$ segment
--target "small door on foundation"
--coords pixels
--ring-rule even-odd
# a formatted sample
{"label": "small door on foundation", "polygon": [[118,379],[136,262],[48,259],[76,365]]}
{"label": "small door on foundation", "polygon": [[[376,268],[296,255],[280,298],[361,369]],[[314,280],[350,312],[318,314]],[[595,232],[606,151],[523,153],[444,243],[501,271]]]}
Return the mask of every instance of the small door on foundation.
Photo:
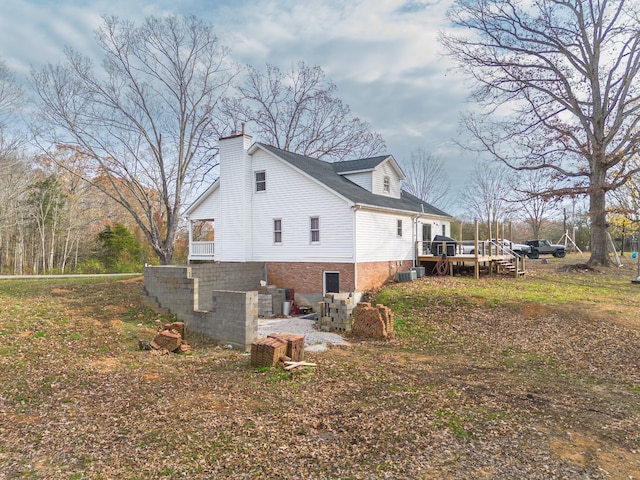
{"label": "small door on foundation", "polygon": [[339,272],[324,272],[324,293],[340,293],[339,284]]}

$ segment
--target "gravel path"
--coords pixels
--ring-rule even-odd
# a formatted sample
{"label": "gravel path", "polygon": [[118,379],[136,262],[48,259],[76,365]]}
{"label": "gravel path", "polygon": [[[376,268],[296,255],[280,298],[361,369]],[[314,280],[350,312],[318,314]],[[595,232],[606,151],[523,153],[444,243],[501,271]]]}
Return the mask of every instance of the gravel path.
{"label": "gravel path", "polygon": [[305,351],[323,351],[327,349],[329,344],[334,345],[350,345],[343,337],[336,333],[322,332],[315,328],[315,318],[308,318],[312,316],[307,316],[303,317],[265,318],[259,319],[258,328],[258,337],[263,338],[274,333],[288,333],[305,336]]}

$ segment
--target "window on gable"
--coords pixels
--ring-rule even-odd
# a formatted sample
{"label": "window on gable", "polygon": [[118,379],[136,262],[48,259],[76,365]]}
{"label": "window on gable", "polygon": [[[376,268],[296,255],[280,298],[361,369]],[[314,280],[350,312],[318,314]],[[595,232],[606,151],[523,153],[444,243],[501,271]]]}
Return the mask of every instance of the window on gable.
{"label": "window on gable", "polygon": [[402,237],[402,234],[403,220],[399,219],[397,221],[397,235],[398,237]]}
{"label": "window on gable", "polygon": [[311,217],[310,220],[310,239],[311,243],[319,243],[320,241],[320,234],[319,217]]}
{"label": "window on gable", "polygon": [[266,191],[266,172],[262,171],[258,172],[255,172],[256,186],[256,192]]}
{"label": "window on gable", "polygon": [[445,236],[446,236],[446,225],[443,224],[442,227],[442,235]]}
{"label": "window on gable", "polygon": [[274,243],[277,244],[281,244],[282,242],[282,220],[280,219],[274,219],[273,221],[274,235]]}
{"label": "window on gable", "polygon": [[383,182],[383,190],[385,193],[389,193],[390,191],[390,178],[389,176],[385,176]]}

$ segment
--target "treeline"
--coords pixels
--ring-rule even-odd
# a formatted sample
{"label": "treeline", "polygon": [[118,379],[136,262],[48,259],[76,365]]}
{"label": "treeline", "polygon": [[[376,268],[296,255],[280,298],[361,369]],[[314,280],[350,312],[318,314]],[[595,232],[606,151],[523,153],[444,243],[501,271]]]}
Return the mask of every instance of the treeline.
{"label": "treeline", "polygon": [[157,263],[157,258],[145,243],[143,235],[129,219],[129,215],[109,198],[99,192],[87,182],[63,169],[48,165],[39,158],[29,160],[3,155],[0,159],[0,274],[85,273],[119,273],[140,271],[145,263]]}

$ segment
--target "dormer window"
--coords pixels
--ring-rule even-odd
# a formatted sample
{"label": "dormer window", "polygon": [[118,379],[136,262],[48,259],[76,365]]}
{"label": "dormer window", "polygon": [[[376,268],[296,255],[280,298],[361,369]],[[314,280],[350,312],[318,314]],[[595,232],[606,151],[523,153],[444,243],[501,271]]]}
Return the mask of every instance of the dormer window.
{"label": "dormer window", "polygon": [[383,182],[383,190],[385,193],[389,193],[390,191],[390,178],[389,176],[385,176]]}
{"label": "dormer window", "polygon": [[261,192],[266,191],[266,174],[263,170],[259,172],[255,172],[256,190],[256,192]]}

